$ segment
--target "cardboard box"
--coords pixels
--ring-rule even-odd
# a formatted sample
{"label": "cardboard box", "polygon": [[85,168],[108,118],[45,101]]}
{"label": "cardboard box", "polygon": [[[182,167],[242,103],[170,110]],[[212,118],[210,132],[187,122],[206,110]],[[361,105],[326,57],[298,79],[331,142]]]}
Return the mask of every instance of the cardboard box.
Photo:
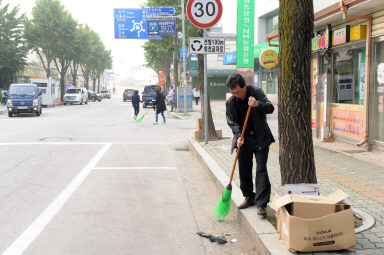
{"label": "cardboard box", "polygon": [[347,196],[343,191],[339,190],[328,196],[318,196],[290,194],[284,195],[279,194],[275,196],[270,207],[276,211],[277,227],[280,234],[280,238],[287,248],[292,252],[309,252],[347,249],[348,250],[355,250],[356,242],[353,219],[353,213],[350,205],[343,203],[343,201]]}

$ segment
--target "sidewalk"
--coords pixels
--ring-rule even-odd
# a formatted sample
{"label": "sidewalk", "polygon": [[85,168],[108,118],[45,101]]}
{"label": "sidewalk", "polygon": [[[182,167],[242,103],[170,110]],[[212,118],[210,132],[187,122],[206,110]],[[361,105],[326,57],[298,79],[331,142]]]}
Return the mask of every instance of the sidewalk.
{"label": "sidewalk", "polygon": [[0,103],[0,114],[6,114],[7,113],[7,109],[6,105],[4,105]]}
{"label": "sidewalk", "polygon": [[[316,169],[318,182],[320,186],[320,191],[322,195],[327,195],[333,192],[337,189],[341,189],[349,196],[349,200],[354,209],[358,209],[374,217],[376,224],[370,229],[356,234],[357,244],[355,252],[339,251],[330,254],[384,254],[384,174],[384,161],[383,153],[377,152],[366,152],[358,147],[341,143],[325,143],[314,139]],[[197,149],[202,148],[202,154],[207,153],[207,155],[201,158],[206,161],[213,160],[209,164],[217,165],[220,171],[227,177],[230,173],[235,155],[230,153],[231,139],[225,139],[218,141],[210,141],[208,144],[192,142]],[[268,170],[271,182],[273,184],[279,185],[281,183],[278,153],[279,149],[278,142],[271,145],[268,163]],[[225,115],[225,105],[223,100],[211,103],[214,119],[222,119]],[[234,176],[234,183],[239,187],[239,181],[238,170],[236,170]],[[239,211],[247,215],[252,214],[256,214],[256,210],[252,210],[246,209],[250,212]],[[277,246],[282,245],[277,236],[272,242]],[[255,233],[259,226],[255,226]],[[268,121],[277,121],[273,118]],[[329,254],[327,253],[314,253],[317,254]],[[226,129],[223,133],[229,133]],[[272,189],[273,194],[276,191]]]}

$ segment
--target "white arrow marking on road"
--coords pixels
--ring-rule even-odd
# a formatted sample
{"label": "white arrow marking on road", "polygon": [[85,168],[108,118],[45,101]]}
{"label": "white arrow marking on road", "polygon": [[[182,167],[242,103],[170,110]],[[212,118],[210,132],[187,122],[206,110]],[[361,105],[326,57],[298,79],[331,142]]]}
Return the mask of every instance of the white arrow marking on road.
{"label": "white arrow marking on road", "polygon": [[1,255],[18,255],[23,253],[34,240],[42,231],[49,223],[52,219],[61,209],[73,194],[87,177],[106,152],[108,151],[112,144],[108,143],[103,146],[102,148],[76,176],[64,190],[60,194],[34,221]]}

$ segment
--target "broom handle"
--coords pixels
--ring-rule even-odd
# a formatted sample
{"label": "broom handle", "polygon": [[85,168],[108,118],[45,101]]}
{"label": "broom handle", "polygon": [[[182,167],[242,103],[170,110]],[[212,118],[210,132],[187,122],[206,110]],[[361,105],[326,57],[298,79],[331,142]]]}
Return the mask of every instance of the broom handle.
{"label": "broom handle", "polygon": [[[229,184],[231,184],[233,178],[234,172],[238,158],[240,150],[241,147],[240,146],[237,150],[237,151],[234,162],[231,175],[230,178]],[[246,128],[250,113],[251,109],[251,106],[248,106],[248,108],[245,121],[244,124],[241,135],[241,138],[244,138],[244,135]]]}

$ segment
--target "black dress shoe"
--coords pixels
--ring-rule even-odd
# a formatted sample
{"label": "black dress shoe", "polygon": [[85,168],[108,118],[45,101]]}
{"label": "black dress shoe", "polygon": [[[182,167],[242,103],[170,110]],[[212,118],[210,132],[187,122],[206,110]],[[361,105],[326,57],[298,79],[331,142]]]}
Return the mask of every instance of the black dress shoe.
{"label": "black dress shoe", "polygon": [[258,207],[257,215],[264,216],[266,216],[267,212],[266,214],[266,209],[261,207],[259,209]]}
{"label": "black dress shoe", "polygon": [[246,197],[244,201],[239,207],[239,209],[245,209],[251,206],[255,206],[256,204],[254,198],[248,197]]}

